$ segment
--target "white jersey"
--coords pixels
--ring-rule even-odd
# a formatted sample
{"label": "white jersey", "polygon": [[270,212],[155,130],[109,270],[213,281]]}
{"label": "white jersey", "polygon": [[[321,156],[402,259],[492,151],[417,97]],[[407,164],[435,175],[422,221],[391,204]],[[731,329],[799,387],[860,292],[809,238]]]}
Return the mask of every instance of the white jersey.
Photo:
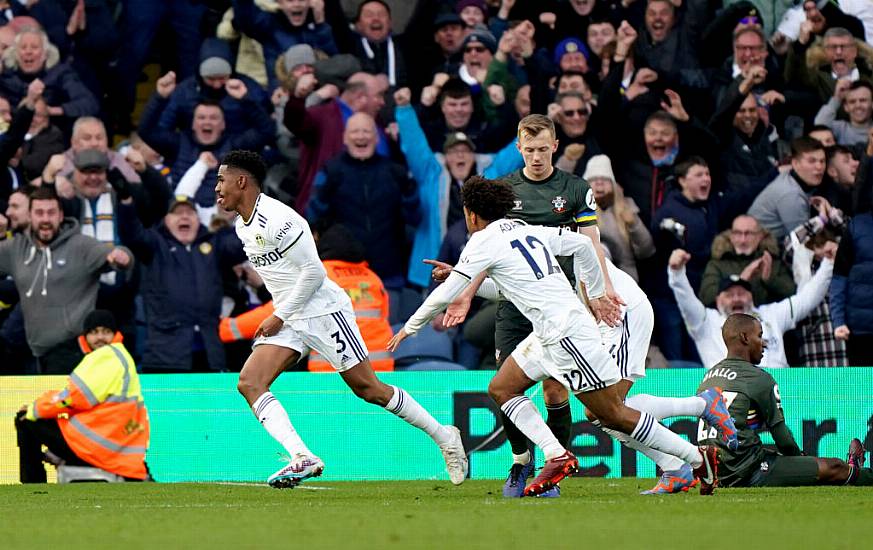
{"label": "white jersey", "polygon": [[345,292],[335,283],[328,278],[318,255],[313,237],[305,219],[286,204],[260,193],[250,219],[246,221],[239,215],[235,222],[236,233],[242,242],[250,263],[264,282],[273,299],[275,315],[286,322],[325,315],[339,311],[350,300]]}
{"label": "white jersey", "polygon": [[568,280],[562,271],[555,256],[573,256],[583,278],[593,290],[595,296],[603,293],[603,277],[592,241],[586,236],[559,228],[528,225],[520,220],[503,219],[491,223],[484,229],[473,234],[448,280],[433,293],[407,324],[407,332],[414,332],[432,316],[433,311],[443,300],[461,291],[457,288],[459,276],[470,281],[485,270],[499,291],[519,309],[532,323],[534,332],[544,344],[554,343],[571,332],[574,326],[591,321],[591,315],[577,298]]}

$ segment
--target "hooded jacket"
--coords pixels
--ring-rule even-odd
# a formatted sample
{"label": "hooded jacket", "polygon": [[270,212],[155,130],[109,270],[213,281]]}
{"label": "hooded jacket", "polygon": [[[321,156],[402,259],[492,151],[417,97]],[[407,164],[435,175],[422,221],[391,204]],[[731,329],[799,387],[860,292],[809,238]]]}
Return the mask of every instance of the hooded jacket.
{"label": "hooded jacket", "polygon": [[0,243],[0,272],[13,276],[20,296],[28,343],[35,356],[40,357],[58,344],[76,338],[80,333],[85,318],[95,307],[99,283],[99,276],[107,266],[107,254],[113,248],[90,237],[81,234],[78,222],[72,218],[65,218],[59,228],[56,238],[46,247],[38,246],[30,230]]}
{"label": "hooded jacket", "polygon": [[707,264],[702,277],[698,294],[701,301],[706,307],[713,307],[720,283],[725,278],[731,275],[738,275],[753,261],[760,258],[766,250],[773,259],[770,277],[764,281],[759,275],[750,281],[754,303],[760,305],[779,301],[794,294],[796,289],[793,277],[787,266],[782,262],[778,242],[767,232],[756,249],[751,255],[741,255],[736,253],[730,241],[730,228],[720,233],[714,240],[712,246],[712,256]]}

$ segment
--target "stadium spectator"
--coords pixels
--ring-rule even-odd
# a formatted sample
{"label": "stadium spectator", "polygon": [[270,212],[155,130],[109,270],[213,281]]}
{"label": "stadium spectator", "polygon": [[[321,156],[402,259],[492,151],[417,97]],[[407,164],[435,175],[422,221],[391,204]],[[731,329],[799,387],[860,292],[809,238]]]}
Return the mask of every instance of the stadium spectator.
{"label": "stadium spectator", "polygon": [[44,31],[32,28],[25,28],[17,34],[13,45],[3,53],[3,70],[0,76],[0,94],[4,95],[11,103],[16,104],[27,95],[28,85],[35,79],[40,79],[44,83],[43,97],[48,105],[48,112],[54,122],[64,129],[69,130],[74,120],[80,116],[95,115],[99,112],[100,107],[95,97],[84,85],[69,64],[61,62],[57,48],[50,43]]}
{"label": "stadium spectator", "polygon": [[[822,215],[813,217],[802,226],[793,230],[786,239],[786,256],[791,256],[794,279],[798,286],[806,284],[820,267],[825,248],[836,243],[835,219],[830,221],[829,217],[837,218],[836,211],[830,209],[826,202],[819,197],[814,197],[813,200],[818,199]],[[821,367],[837,367],[849,365],[845,342],[835,337],[830,305],[831,297],[827,295],[824,301],[797,325],[797,332],[800,343],[797,360],[802,365]]]}
{"label": "stadium spectator", "polygon": [[[125,158],[125,156],[109,148],[109,142],[106,127],[100,119],[90,116],[85,116],[77,119],[73,125],[70,146],[64,153],[64,162],[61,172],[63,174],[69,174],[73,172],[75,155],[86,149],[96,149],[107,155],[110,161],[109,168],[119,170],[128,181],[135,183],[141,182],[139,175]],[[51,158],[48,164],[53,164]]]}
{"label": "stadium spectator", "polygon": [[442,73],[456,76],[462,61],[462,44],[464,37],[464,24],[461,18],[455,13],[439,13],[433,22],[433,40],[435,47],[428,48],[428,55],[422,62],[427,67],[421,74],[426,75],[428,83],[433,74]]}
{"label": "stadium spectator", "polygon": [[95,305],[99,286],[100,274],[108,268],[117,267],[130,270],[133,258],[127,250],[102,243],[81,233],[78,221],[74,218],[64,218],[61,202],[49,186],[34,191],[29,199],[30,228],[20,236],[0,243],[0,273],[10,274],[13,278],[20,296],[29,346],[38,360],[40,374],[68,374],[82,357],[76,342],[83,320]]}
{"label": "stadium spectator", "polygon": [[17,187],[10,195],[7,202],[7,206],[4,213],[0,213],[0,241],[9,238],[21,233],[30,226],[29,211],[29,196],[32,192],[34,188],[30,186]]}
{"label": "stadium spectator", "polygon": [[[743,95],[751,92],[760,95],[770,92],[781,93],[785,91],[785,84],[777,56],[770,56],[765,35],[760,24],[760,17],[745,15],[732,31],[732,53],[712,76],[713,84],[716,90],[715,98],[718,103],[724,103],[724,96],[739,87],[743,82],[747,82]],[[754,72],[761,75],[755,82],[747,83],[754,66],[759,68]],[[748,23],[741,23],[745,19]]]}
{"label": "stadium spectator", "polygon": [[746,215],[738,215],[733,221],[729,230],[725,230],[714,239],[712,246],[712,255],[707,264],[703,273],[698,294],[701,301],[707,307],[714,307],[719,285],[725,278],[735,275],[750,283],[754,303],[761,305],[782,300],[794,294],[796,289],[792,275],[781,260],[780,247],[779,243],[763,229],[753,217]]}
{"label": "stadium spectator", "polygon": [[[245,84],[239,79],[230,79],[225,86],[230,97],[243,102],[245,131],[235,134],[228,132],[222,107],[213,100],[200,100],[194,110],[190,128],[180,131],[164,129],[160,125],[161,117],[169,103],[168,98],[173,90],[175,82],[174,73],[169,73],[157,80],[157,89],[145,107],[138,132],[144,141],[162,155],[172,166],[171,175],[174,181],[179,181],[187,170],[195,163],[202,152],[210,150],[217,158],[234,148],[259,150],[269,141],[274,132],[273,123],[264,109],[251,98]],[[214,187],[215,171],[211,170],[193,197],[197,204],[208,207],[215,204]]]}
{"label": "stadium spectator", "polygon": [[821,303],[827,293],[833,270],[833,259],[836,253],[836,247],[827,247],[821,266],[813,278],[794,295],[778,302],[759,306],[753,300],[750,283],[738,276],[732,276],[721,280],[716,298],[716,308],[706,308],[695,295],[689,283],[685,268],[691,257],[685,250],[677,249],[672,252],[668,266],[668,280],[688,331],[695,343],[704,367],[711,368],[725,356],[726,349],[721,337],[721,328],[728,316],[737,313],[753,314],[760,319],[764,330],[763,336],[766,347],[760,366],[766,368],[788,367],[783,342],[783,333],[792,329]]}
{"label": "stadium spectator", "polygon": [[46,102],[42,98],[35,100],[32,120],[25,136],[22,147],[20,165],[21,171],[27,182],[39,177],[44,167],[48,162],[51,156],[64,153],[66,146],[66,142],[63,132],[56,126],[51,123]]}
{"label": "stadium spectator", "polygon": [[524,163],[512,139],[496,154],[477,154],[475,143],[463,132],[449,133],[443,143],[442,154],[432,152],[411,103],[411,91],[406,87],[394,93],[396,121],[398,125],[401,148],[413,177],[418,182],[422,219],[417,228],[411,253],[408,277],[408,281],[417,286],[426,287],[430,284],[431,269],[422,260],[435,258],[440,246],[446,236],[447,228],[464,219],[460,191],[463,182],[473,174],[482,173],[485,177],[498,178],[521,167]]}
{"label": "stadium spectator", "polygon": [[406,169],[387,158],[376,153],[378,131],[374,119],[366,113],[357,113],[348,118],[343,137],[346,150],[328,162],[316,178],[313,197],[306,212],[310,223],[320,222],[344,223],[364,245],[366,260],[390,291],[397,291],[405,286],[407,265],[405,256],[406,242],[405,226],[416,227],[421,221],[421,205],[417,184],[407,176]]}
{"label": "stadium spectator", "polygon": [[[103,309],[89,312],[80,328],[78,342],[85,356],[68,377],[64,389],[48,391],[40,396],[30,405],[23,405],[16,414],[15,425],[18,437],[20,481],[24,483],[46,483],[46,474],[43,461],[48,459],[56,465],[87,466],[95,467],[133,481],[143,481],[149,477],[145,459],[150,433],[149,419],[134,361],[122,343],[111,313]],[[44,444],[49,452],[42,453]]]}
{"label": "stadium spectator", "polygon": [[433,84],[422,91],[421,106],[419,113],[420,121],[433,151],[441,151],[447,133],[461,132],[467,135],[474,143],[478,151],[489,153],[499,151],[514,135],[514,112],[511,104],[504,103],[503,116],[490,121],[478,113],[472,90],[469,85],[458,78],[446,78],[446,75],[436,75]]}
{"label": "stadium spectator", "polygon": [[226,369],[225,354],[217,332],[223,295],[221,271],[222,265],[236,265],[247,261],[242,245],[229,227],[212,234],[199,222],[194,202],[186,196],[177,196],[172,201],[162,224],[145,230],[137,215],[134,200],[129,197],[121,201],[118,212],[120,240],[131,249],[144,267],[142,293],[148,330],[148,344],[141,365],[145,372],[218,372]]}
{"label": "stadium spectator", "polygon": [[[559,94],[556,98],[555,120],[558,143],[556,154],[559,158],[555,165],[565,171],[581,175],[590,159],[603,153],[595,137],[596,133],[592,122],[593,114],[583,95],[577,92],[566,92]],[[577,145],[573,147],[568,151],[570,145]]]}
{"label": "stadium spectator", "polygon": [[772,178],[779,155],[779,134],[775,127],[760,115],[762,108],[767,109],[771,102],[785,101],[784,96],[774,90],[768,91],[759,96],[753,92],[756,85],[763,82],[767,72],[761,67],[754,66],[739,76],[725,91],[710,122],[710,127],[718,139],[721,149],[720,168],[729,187],[735,189],[751,185],[762,178]]}
{"label": "stadium spectator", "polygon": [[[296,87],[289,95],[284,114],[284,124],[301,143],[300,161],[298,167],[299,175],[294,204],[296,210],[305,212],[313,190],[312,185],[316,175],[326,162],[342,151],[345,123],[354,113],[363,112],[375,116],[384,104],[384,89],[377,78],[369,74],[358,72],[349,77],[340,96],[323,104],[309,108],[305,107],[305,100],[316,88],[319,83],[314,74],[304,74],[297,79]],[[380,129],[377,152],[387,156],[389,151],[383,134]]]}
{"label": "stadium spectator", "polygon": [[873,256],[870,244],[873,237],[873,214],[869,211],[851,218],[841,243],[834,269],[834,278],[831,284],[831,311],[835,337],[846,341],[849,363],[853,366],[873,366],[873,290],[870,285],[873,280]]}
{"label": "stadium spectator", "polygon": [[394,36],[392,28],[392,19],[390,6],[384,0],[364,0],[359,4],[354,21],[354,31],[344,28],[334,28],[335,32],[344,34],[336,37],[341,44],[341,50],[351,53],[360,60],[364,71],[371,74],[385,74],[391,88],[407,85],[408,76],[408,65],[406,56],[409,49],[401,46],[405,44],[405,37]]}
{"label": "stadium spectator", "polygon": [[704,2],[694,2],[688,3],[681,18],[677,18],[675,5],[668,0],[649,0],[645,8],[643,37],[635,43],[634,57],[642,66],[646,66],[658,73],[660,82],[666,87],[701,88],[707,85],[705,78],[700,71],[698,55],[699,37],[708,16],[708,5]]}
{"label": "stadium spectator", "polygon": [[236,29],[259,42],[262,46],[266,70],[271,91],[278,85],[275,70],[276,60],[290,47],[300,44],[306,44],[329,55],[338,53],[331,26],[325,21],[325,0],[280,0],[276,3],[279,10],[270,14],[258,8],[253,0],[233,0],[234,15],[233,24]]}
{"label": "stadium spectator", "polygon": [[810,68],[810,62],[807,58],[807,52],[813,37],[813,23],[808,20],[801,25],[798,38],[789,49],[785,67],[786,81],[796,86],[809,87],[817,96],[820,103],[826,103],[834,94],[837,80],[844,79],[855,81],[860,79],[870,82],[873,78],[873,71],[867,59],[858,56],[857,40],[849,31],[841,27],[832,27],[825,32],[823,38],[824,58]]}
{"label": "stadium spectator", "polygon": [[633,200],[625,197],[621,186],[616,182],[609,157],[597,154],[588,161],[583,177],[590,185],[597,207],[597,220],[603,245],[609,249],[611,258],[614,264],[633,277],[636,282],[640,280],[636,262],[650,257],[655,253],[655,246],[651,234],[639,216],[639,210]]}
{"label": "stadium spectator", "polygon": [[826,149],[832,147],[837,144],[835,136],[833,131],[830,127],[822,125],[815,125],[807,132],[806,136],[816,140],[822,144]]}
{"label": "stadium spectator", "polygon": [[[708,372],[699,386],[698,392],[716,387],[735,396],[729,405],[729,413],[736,425],[739,446],[732,450],[719,438],[717,432],[700,423],[698,442],[713,444],[719,447],[720,460],[719,473],[720,482],[729,487],[781,487],[819,485],[873,485],[873,471],[861,467],[865,460],[865,450],[859,439],[853,439],[850,443],[847,463],[835,458],[819,458],[804,455],[786,424],[778,385],[770,374],[755,365],[763,364],[765,341],[762,336],[765,329],[761,321],[749,315],[731,315],[726,321],[719,339],[726,348],[726,357]],[[776,449],[764,447],[757,433],[766,429],[773,438]]]}
{"label": "stadium spectator", "polygon": [[692,287],[696,290],[700,288],[702,276],[707,263],[715,236],[730,225],[734,218],[745,211],[764,183],[712,195],[712,179],[706,161],[699,157],[691,157],[675,167],[679,188],[669,192],[662,205],[656,212],[651,225],[651,229],[657,251],[652,260],[654,270],[648,285],[649,295],[659,319],[656,342],[668,361],[693,356],[693,350],[684,333],[680,315],[666,279],[664,270],[674,249],[684,249],[690,251],[692,259],[688,267],[688,278]]}
{"label": "stadium spectator", "polygon": [[[843,146],[837,145],[826,149],[827,161],[825,175],[821,186],[816,191],[816,195],[825,198],[835,208],[850,217],[869,208],[869,195],[870,181],[863,181],[859,171],[860,161],[855,158],[852,150]],[[869,155],[865,160],[869,163]]]}
{"label": "stadium spectator", "polygon": [[788,233],[808,219],[810,206],[809,198],[814,190],[821,184],[825,171],[825,151],[821,143],[811,138],[798,138],[791,143],[791,170],[780,174],[757,196],[747,213],[755,219],[780,243]]}
{"label": "stadium spectator", "polygon": [[0,162],[6,166],[7,170],[0,170],[0,208],[5,209],[7,199],[12,191],[24,185],[25,180],[23,172],[20,168],[20,148],[25,141],[29,127],[32,123],[37,105],[41,98],[44,87],[40,79],[35,79],[28,87],[28,92],[13,116],[10,111],[6,120],[8,127],[0,140]]}
{"label": "stadium spectator", "polygon": [[[853,82],[848,79],[841,79],[836,82],[833,96],[821,108],[815,118],[815,124],[826,125],[832,129],[837,143],[844,146],[867,145],[869,132],[873,126],[873,86],[869,81],[859,80]],[[837,120],[837,114],[841,107],[848,116],[848,120]]]}
{"label": "stadium spectator", "polygon": [[[164,131],[189,128],[192,122],[194,110],[200,101],[215,101],[220,105],[225,116],[226,130],[231,135],[243,133],[251,128],[251,123],[245,112],[251,101],[267,109],[269,99],[265,91],[257,82],[245,75],[234,73],[231,65],[232,55],[230,48],[224,41],[212,38],[204,41],[200,53],[200,62],[197,74],[177,83],[174,72],[167,73],[168,86],[171,90],[166,106],[162,112],[158,125]],[[246,94],[241,98],[231,94],[238,80],[245,86]]]}

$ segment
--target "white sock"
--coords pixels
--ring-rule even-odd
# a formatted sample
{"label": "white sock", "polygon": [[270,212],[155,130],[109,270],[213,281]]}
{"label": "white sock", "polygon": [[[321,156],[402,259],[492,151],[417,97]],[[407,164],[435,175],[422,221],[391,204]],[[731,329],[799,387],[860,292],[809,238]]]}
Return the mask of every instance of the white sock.
{"label": "white sock", "polygon": [[591,422],[612,437],[629,448],[639,452],[648,457],[660,467],[662,471],[672,471],[681,468],[684,462],[678,458],[653,449],[644,445],[637,441],[629,438],[626,434],[602,426],[599,420],[595,420]]}
{"label": "white sock", "polygon": [[679,458],[695,468],[701,465],[702,459],[698,448],[657,422],[653,416],[645,412],[640,412],[639,422],[630,435],[631,439],[635,440],[645,446]]}
{"label": "white sock", "polygon": [[451,441],[450,432],[433,417],[404,390],[395,386],[391,386],[394,390],[394,394],[385,407],[386,410],[394,414],[408,423],[424,431],[440,446],[447,444]]}
{"label": "white sock", "polygon": [[513,463],[516,464],[525,465],[529,463],[531,459],[530,451],[526,451],[522,454],[513,454]]}
{"label": "white sock", "polygon": [[518,396],[509,400],[500,407],[503,411],[525,436],[542,450],[547,461],[562,455],[567,451],[558,441],[543,419],[540,413],[527,396]]}
{"label": "white sock", "polygon": [[306,446],[293,426],[285,409],[272,393],[268,391],[260,396],[252,405],[252,409],[256,417],[271,436],[292,456],[299,454],[314,456]]}
{"label": "white sock", "polygon": [[638,394],[626,399],[625,403],[628,407],[651,414],[658,420],[675,416],[688,416],[699,417],[703,414],[706,404],[705,400],[699,397],[673,398],[662,397],[645,394]]}

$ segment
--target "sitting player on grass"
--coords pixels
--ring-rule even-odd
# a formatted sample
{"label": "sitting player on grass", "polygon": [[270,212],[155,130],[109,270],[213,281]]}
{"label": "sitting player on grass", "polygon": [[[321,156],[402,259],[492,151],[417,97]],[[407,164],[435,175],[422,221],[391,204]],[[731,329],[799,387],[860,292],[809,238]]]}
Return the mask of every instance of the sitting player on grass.
{"label": "sitting player on grass", "polygon": [[[857,438],[850,443],[847,463],[837,458],[804,457],[785,422],[778,385],[770,374],[756,366],[761,362],[766,347],[761,322],[751,315],[739,313],[730,315],[723,325],[722,335],[728,351],[726,358],[708,371],[697,391],[703,391],[713,387],[721,387],[738,431],[739,447],[736,451],[729,450],[720,440],[715,432],[701,425],[698,443],[718,445],[720,457],[720,479],[723,486],[740,487],[766,487],[820,485],[873,485],[873,470],[863,467],[866,450]],[[775,442],[778,452],[765,448],[756,432],[764,429],[769,430]]]}

